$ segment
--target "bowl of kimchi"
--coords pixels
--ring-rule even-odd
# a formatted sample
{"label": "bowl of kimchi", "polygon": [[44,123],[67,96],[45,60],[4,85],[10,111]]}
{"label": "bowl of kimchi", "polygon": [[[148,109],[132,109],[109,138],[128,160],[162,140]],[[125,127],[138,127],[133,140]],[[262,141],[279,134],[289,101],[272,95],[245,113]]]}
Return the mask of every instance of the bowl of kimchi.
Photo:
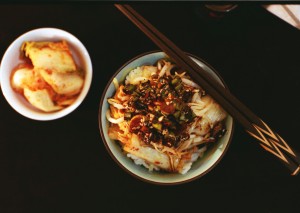
{"label": "bowl of kimchi", "polygon": [[0,76],[1,88],[4,96],[13,109],[22,115],[31,119],[38,120],[51,120],[60,118],[67,115],[76,109],[82,102],[86,96],[90,87],[92,78],[92,63],[88,52],[82,43],[73,35],[63,30],[54,28],[39,28],[25,33],[18,37],[7,49],[1,61]]}
{"label": "bowl of kimchi", "polygon": [[[116,72],[108,83],[101,98],[99,110],[99,126],[102,139],[107,150],[120,167],[133,176],[144,181],[156,184],[171,185],[189,182],[202,176],[216,166],[225,153],[230,143],[233,132],[233,120],[215,100],[199,85],[190,78],[187,71],[183,70],[178,66],[163,52],[151,52],[140,55],[129,61]],[[222,85],[226,88],[225,83],[214,69],[203,60],[193,55],[189,55],[193,60]]]}

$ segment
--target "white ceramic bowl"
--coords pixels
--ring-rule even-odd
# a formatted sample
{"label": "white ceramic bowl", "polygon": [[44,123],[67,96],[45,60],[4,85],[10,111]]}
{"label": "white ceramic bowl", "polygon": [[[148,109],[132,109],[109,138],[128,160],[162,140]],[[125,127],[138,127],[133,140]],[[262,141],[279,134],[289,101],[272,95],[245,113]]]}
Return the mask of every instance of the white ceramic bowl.
{"label": "white ceramic bowl", "polygon": [[[114,160],[126,171],[132,175],[144,181],[157,184],[170,185],[175,184],[179,184],[191,181],[202,176],[212,169],[220,160],[225,153],[230,143],[233,131],[233,120],[231,116],[228,116],[225,122],[226,124],[227,131],[223,137],[209,149],[207,150],[202,158],[193,163],[192,167],[185,175],[161,172],[150,172],[143,167],[137,165],[123,153],[117,141],[115,141],[109,138],[107,133],[109,124],[105,116],[105,114],[109,106],[107,102],[108,98],[112,97],[115,92],[115,88],[113,82],[112,83],[113,78],[117,78],[119,82],[122,82],[126,76],[132,69],[145,64],[153,64],[159,59],[167,57],[163,52],[153,52],[149,53],[146,53],[131,60],[121,67],[113,76],[108,83],[101,98],[99,110],[99,126],[102,139],[108,151]],[[209,65],[199,58],[189,55],[195,61],[207,72],[216,79],[225,87],[224,83],[218,74]]]}
{"label": "white ceramic bowl", "polygon": [[[0,73],[0,78],[1,88],[4,96],[9,104],[19,113],[26,117],[36,120],[52,120],[60,118],[70,113],[76,109],[82,102],[86,96],[89,90],[91,84],[92,78],[92,65],[90,57],[87,50],[84,46],[76,37],[69,33],[65,31],[59,29],[53,28],[40,28],[28,32],[24,34],[19,37],[9,46],[4,55],[1,62]],[[81,92],[75,102],[71,105],[59,111],[47,113],[39,110],[34,107],[21,95],[17,93],[12,89],[10,80],[12,71],[18,64],[22,62],[20,59],[20,49],[23,42],[28,41],[60,41],[62,40],[66,40],[75,60],[76,64],[85,71],[85,80],[84,85]]]}

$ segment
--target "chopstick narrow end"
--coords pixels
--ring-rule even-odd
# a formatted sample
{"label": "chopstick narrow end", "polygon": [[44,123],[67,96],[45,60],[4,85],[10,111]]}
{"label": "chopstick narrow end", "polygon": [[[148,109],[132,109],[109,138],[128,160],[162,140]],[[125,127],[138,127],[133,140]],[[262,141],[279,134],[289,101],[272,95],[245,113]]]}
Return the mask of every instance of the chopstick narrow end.
{"label": "chopstick narrow end", "polygon": [[300,166],[296,167],[298,168],[290,175],[294,176],[298,175],[298,174],[300,171]]}

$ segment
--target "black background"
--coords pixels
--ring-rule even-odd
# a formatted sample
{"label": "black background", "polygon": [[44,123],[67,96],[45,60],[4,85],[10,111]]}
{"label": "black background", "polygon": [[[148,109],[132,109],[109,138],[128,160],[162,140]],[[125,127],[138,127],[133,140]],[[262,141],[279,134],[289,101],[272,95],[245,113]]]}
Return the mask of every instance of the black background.
{"label": "black background", "polygon": [[[152,42],[120,13],[111,3],[90,3],[0,4],[0,52],[2,56],[10,43],[20,35],[32,29],[43,27],[53,27],[65,30],[79,38],[89,51],[93,64],[93,79],[90,91],[84,102],[72,114],[57,120],[44,122],[31,120],[20,115],[12,109],[1,93],[0,103],[0,212],[125,212],[161,211],[208,212],[299,212],[300,189],[299,178],[290,176],[290,172],[274,157],[261,149],[257,142],[245,133],[241,126],[236,125],[232,142],[225,156],[213,170],[201,178],[186,184],[174,186],[158,186],[143,182],[131,176],[124,171],[111,159],[102,142],[98,127],[98,111],[100,98],[107,82],[116,70],[127,61],[142,53],[158,49]],[[242,3],[233,11],[222,18],[211,18],[202,3],[148,3],[133,3],[134,8],[185,51],[198,56],[210,64],[220,73],[232,92],[277,131],[295,150],[300,150],[299,136],[300,46],[300,31],[266,11],[257,3]]]}

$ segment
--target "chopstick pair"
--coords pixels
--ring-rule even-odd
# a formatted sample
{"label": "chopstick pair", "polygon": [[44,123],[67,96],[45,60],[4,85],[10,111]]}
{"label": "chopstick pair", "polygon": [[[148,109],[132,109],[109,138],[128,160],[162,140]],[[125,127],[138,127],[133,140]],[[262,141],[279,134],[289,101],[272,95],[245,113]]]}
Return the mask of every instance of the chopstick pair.
{"label": "chopstick pair", "polygon": [[172,42],[132,8],[131,6],[124,4],[123,5],[115,4],[116,7],[125,15],[160,48],[179,66],[187,72],[195,82],[199,83],[207,92],[209,94],[233,117],[244,126],[245,130],[252,136],[259,141],[261,146],[267,151],[271,153],[287,166],[292,175],[297,175],[300,170],[300,155],[293,150],[285,141],[247,107],[242,103],[227,90],[225,89],[213,78],[199,66],[189,57]]}

